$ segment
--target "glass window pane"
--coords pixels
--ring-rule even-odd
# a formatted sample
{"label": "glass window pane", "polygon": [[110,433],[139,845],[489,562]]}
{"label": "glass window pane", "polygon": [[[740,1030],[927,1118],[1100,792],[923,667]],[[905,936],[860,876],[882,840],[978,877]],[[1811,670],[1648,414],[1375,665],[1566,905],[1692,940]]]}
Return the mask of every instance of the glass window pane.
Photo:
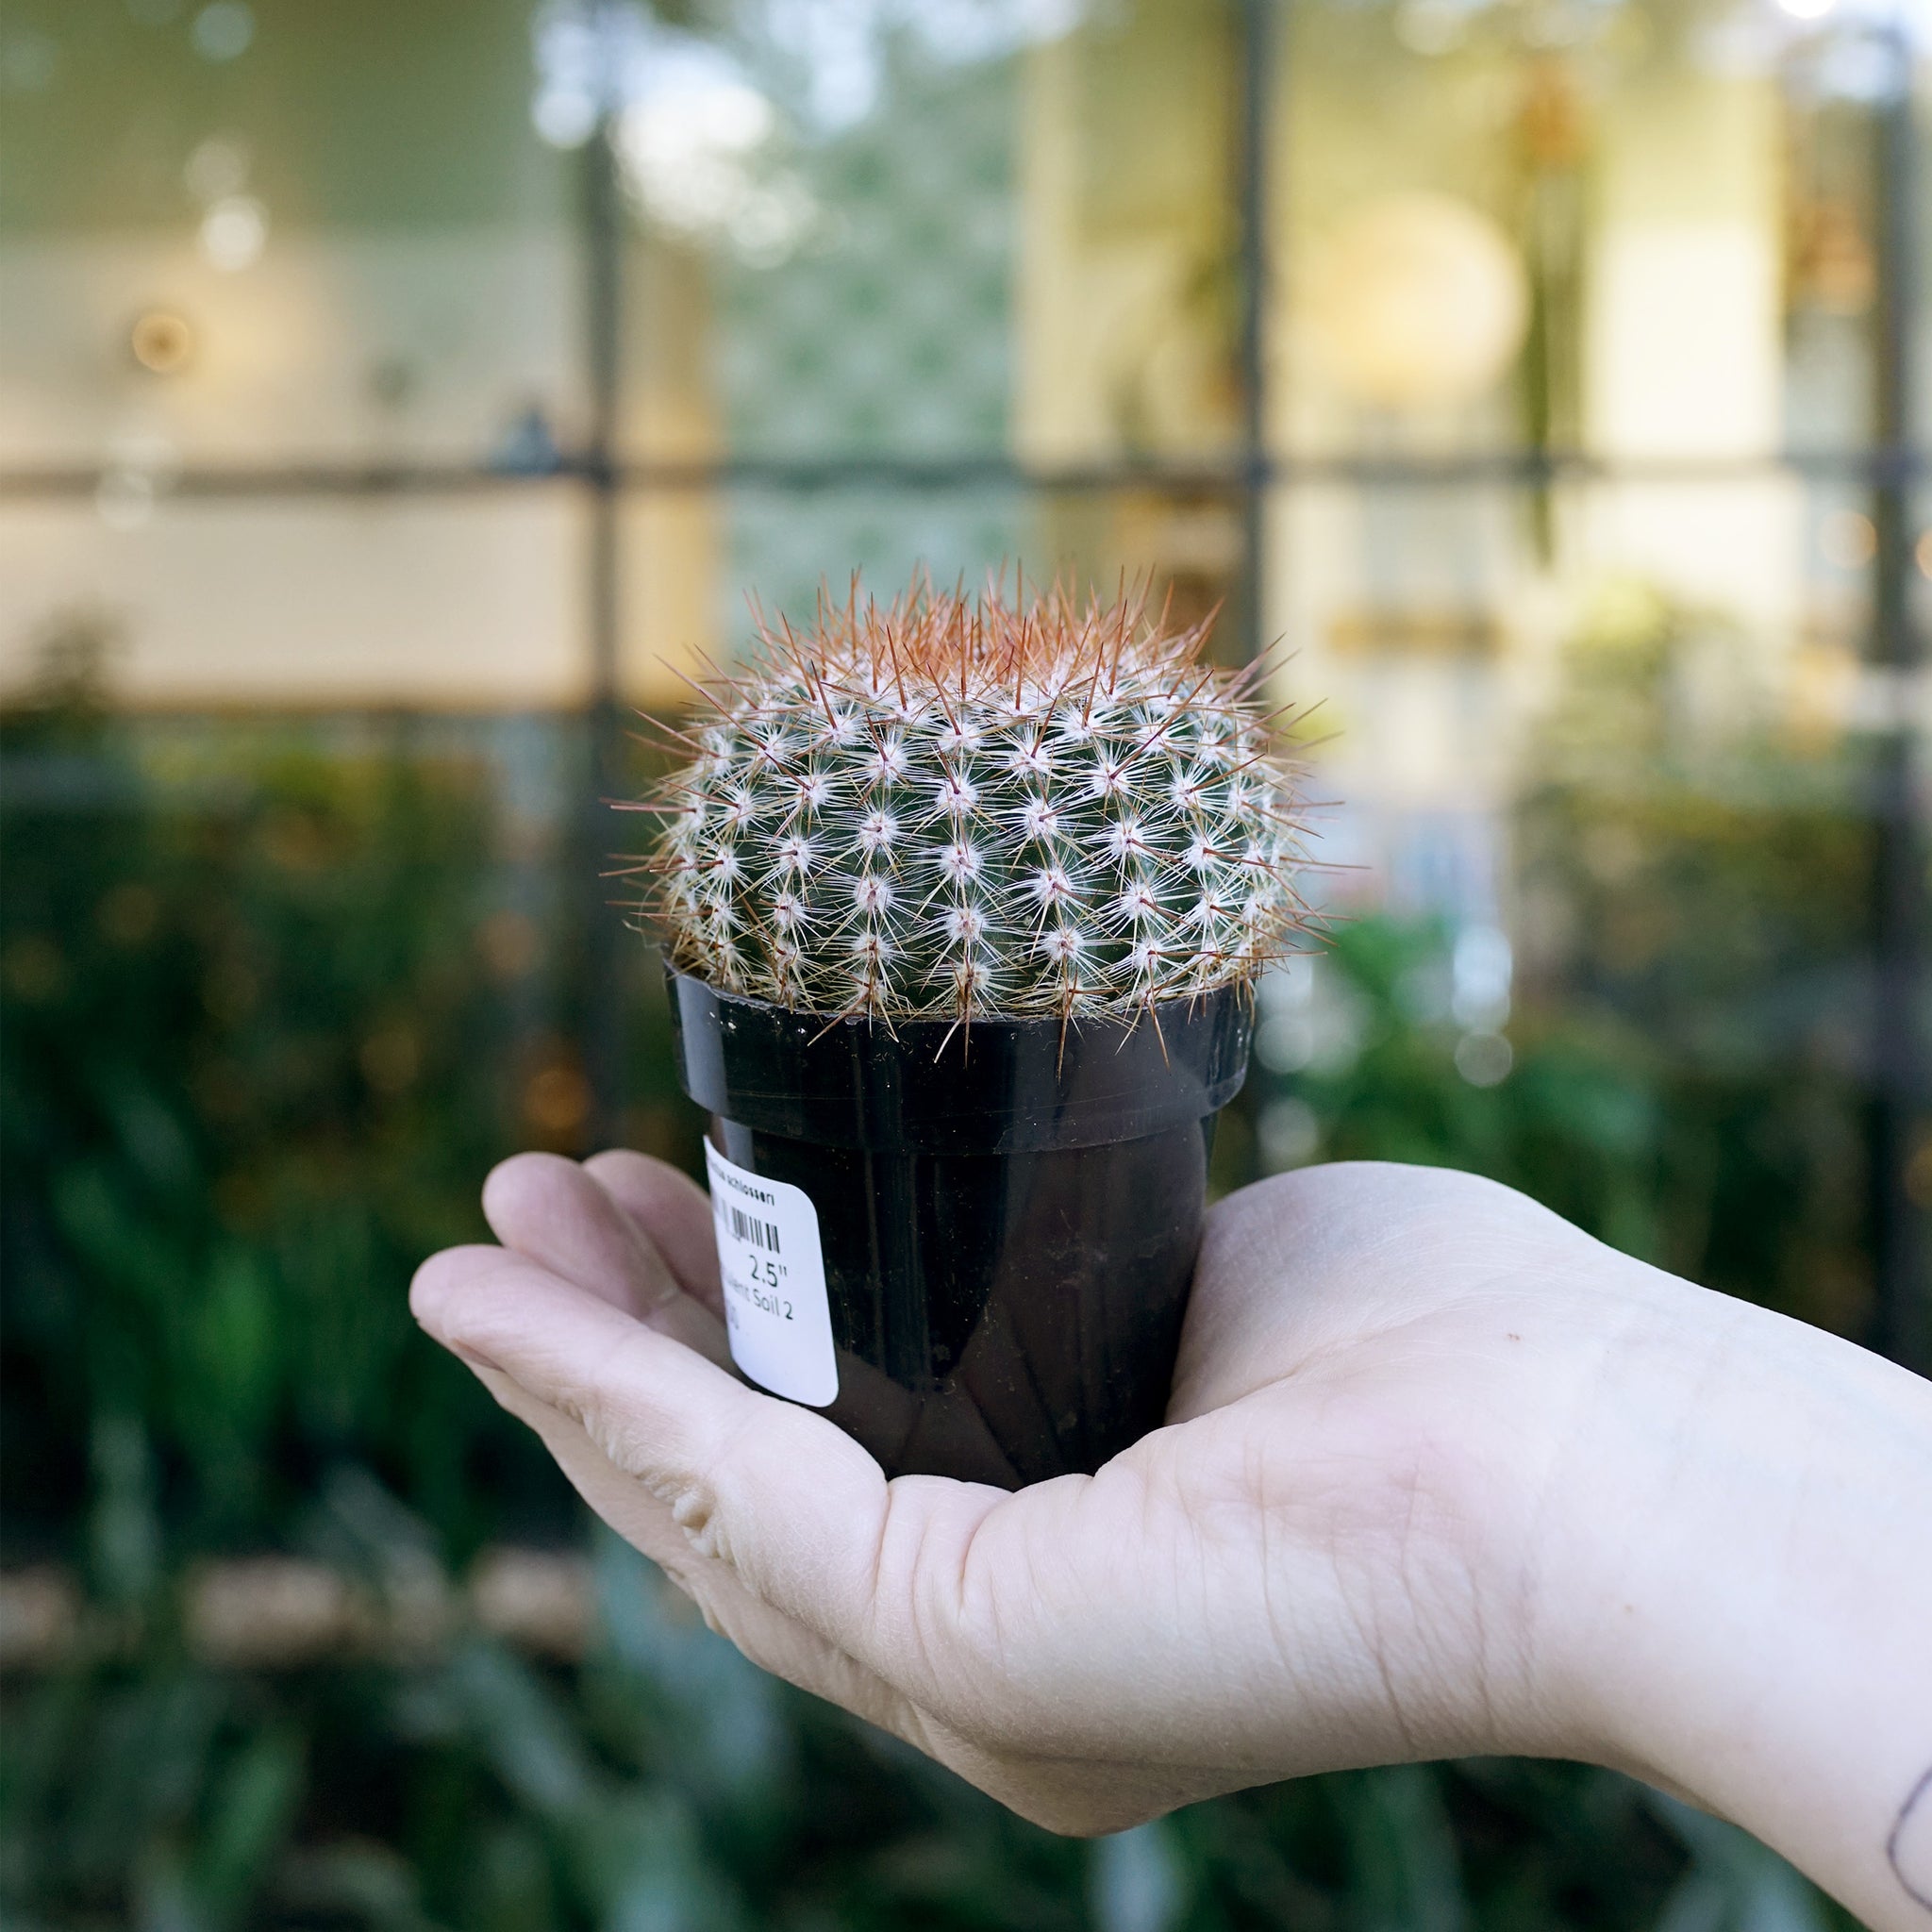
{"label": "glass window pane", "polygon": [[625,594],[623,653],[625,693],[641,704],[678,707],[691,696],[682,677],[741,656],[754,635],[753,602],[772,620],[810,623],[822,588],[842,602],[858,571],[863,594],[890,602],[924,572],[948,590],[962,577],[970,591],[1004,570],[1009,587],[1023,560],[1031,573],[1041,512],[1037,499],[1017,487],[995,490],[904,489],[887,485],[823,491],[745,484],[727,491],[640,492],[627,500],[622,525]]}
{"label": "glass window pane", "polygon": [[866,12],[746,16],[759,30],[649,26],[633,55],[616,142],[623,180],[643,243],[633,260],[634,302],[657,325],[627,338],[630,448],[677,458],[704,445],[744,458],[800,459],[885,451],[930,463],[1010,451],[1041,464],[1224,447],[1236,423],[1229,170],[1235,52],[1228,8],[1190,0],[1137,0],[1092,9],[913,9],[899,29]]}
{"label": "glass window pane", "polygon": [[1506,484],[1473,490],[1418,480],[1284,491],[1272,505],[1272,624],[1290,646],[1276,696],[1323,706],[1307,725],[1314,792],[1341,802],[1318,815],[1321,893],[1347,915],[1322,958],[1266,993],[1253,1144],[1262,1167],[1402,1146],[1414,1158],[1478,1163],[1532,1190],[1591,1185],[1557,1206],[1665,1266],[1860,1333],[1873,1290],[1861,1220],[1864,1111],[1873,1090],[1872,767],[1898,723],[1896,680],[1864,662],[1871,605],[1870,517],[1783,473],[1724,485],[1632,480],[1561,486],[1547,499]]}
{"label": "glass window pane", "polygon": [[98,501],[9,504],[0,515],[0,687],[14,694],[39,675],[46,652],[76,628],[102,641],[108,695],[137,706],[188,707],[415,705],[460,709],[579,703],[589,683],[581,617],[582,508],[574,495],[534,485],[482,495],[358,502],[353,499],[197,501],[125,492]]}
{"label": "glass window pane", "polygon": [[8,9],[9,74],[0,191],[0,437],[12,465],[113,465],[147,474],[184,464],[489,462],[527,469],[585,429],[578,360],[577,158],[548,146],[533,129],[529,9],[518,0],[484,0],[459,13],[357,0],[321,11],[278,0],[200,8],[23,3]]}
{"label": "glass window pane", "polygon": [[[820,490],[746,483],[714,493],[695,490],[638,491],[626,501],[622,524],[625,608],[623,655],[625,694],[641,704],[682,705],[690,691],[678,674],[694,675],[705,658],[723,664],[741,653],[752,635],[751,599],[770,616],[809,623],[823,587],[842,603],[857,570],[863,594],[889,601],[925,573],[944,591],[962,583],[970,593],[995,578],[1014,592],[1023,573],[1029,591],[1058,575],[1084,593],[1090,586],[1109,594],[1124,582],[1145,588],[1152,602],[1168,601],[1174,621],[1192,624],[1235,596],[1241,577],[1241,523],[1231,494],[1133,488],[912,488],[893,483]],[[1238,627],[1229,615],[1216,633],[1223,656],[1239,648]]]}
{"label": "glass window pane", "polygon": [[1909,78],[1904,54],[1872,17],[1757,3],[1721,11],[1653,3],[1555,9],[1474,8],[1425,0],[1366,8],[1312,0],[1288,9],[1276,113],[1279,301],[1273,336],[1274,435],[1297,452],[1421,456],[1528,446],[1626,459],[1694,461],[1854,446],[1872,427],[1873,333],[1883,296],[1877,233],[1882,119]]}

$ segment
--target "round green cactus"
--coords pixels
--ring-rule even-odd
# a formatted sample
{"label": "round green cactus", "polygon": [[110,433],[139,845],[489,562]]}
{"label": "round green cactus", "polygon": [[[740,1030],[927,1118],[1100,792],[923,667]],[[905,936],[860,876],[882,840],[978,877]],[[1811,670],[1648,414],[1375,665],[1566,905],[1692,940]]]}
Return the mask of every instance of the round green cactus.
{"label": "round green cactus", "polygon": [[709,708],[680,741],[693,758],[669,781],[649,909],[675,966],[725,991],[800,1010],[897,1018],[1118,1014],[1248,979],[1289,946],[1304,917],[1291,877],[1301,857],[1292,773],[1274,755],[1247,675],[1201,663],[1208,625],[1174,630],[1139,600],[1077,607],[1058,590],[1019,606],[991,593],[974,601],[920,590],[890,607],[823,605],[810,633],[766,632],[750,666],[705,687]]}

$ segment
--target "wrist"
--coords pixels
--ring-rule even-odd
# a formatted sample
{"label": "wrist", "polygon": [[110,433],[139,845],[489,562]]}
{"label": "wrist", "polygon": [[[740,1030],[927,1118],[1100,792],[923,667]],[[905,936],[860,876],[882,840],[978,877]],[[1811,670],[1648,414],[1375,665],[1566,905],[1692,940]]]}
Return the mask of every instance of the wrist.
{"label": "wrist", "polygon": [[1575,1753],[1643,1775],[1749,1828],[1878,1924],[1908,1903],[1885,1853],[1898,1809],[1932,1755],[1932,1387],[1839,1339],[1626,1262],[1619,1298],[1629,1313],[1606,1339],[1590,1418],[1551,1492],[1562,1501],[1548,1615]]}

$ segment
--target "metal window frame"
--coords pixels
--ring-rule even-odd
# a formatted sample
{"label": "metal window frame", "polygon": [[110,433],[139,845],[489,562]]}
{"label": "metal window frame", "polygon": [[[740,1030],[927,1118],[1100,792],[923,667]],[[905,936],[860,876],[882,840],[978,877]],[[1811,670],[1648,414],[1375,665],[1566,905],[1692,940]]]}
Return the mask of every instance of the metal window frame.
{"label": "metal window frame", "polygon": [[[1223,495],[1239,505],[1243,538],[1232,622],[1245,652],[1259,649],[1269,553],[1266,508],[1271,491],[1315,484],[1542,486],[1563,481],[1726,482],[1788,473],[1862,485],[1870,492],[1876,536],[1868,660],[1903,675],[1925,663],[1913,605],[1912,490],[1927,476],[1926,455],[1912,442],[1920,392],[1912,327],[1922,291],[1919,132],[1913,106],[1911,48],[1902,25],[1888,35],[1898,81],[1874,117],[1880,211],[1874,437],[1859,448],[1704,459],[1607,459],[1580,450],[1521,450],[1434,460],[1296,456],[1269,449],[1270,201],[1282,38],[1297,0],[1233,0],[1241,79],[1232,166],[1238,233],[1241,440],[1231,456],[1209,461],[1115,461],[1039,467],[1000,452],[940,458],[888,453],[837,453],[811,458],[740,456],[695,463],[628,461],[620,449],[624,216],[608,117],[583,149],[581,224],[590,428],[584,444],[538,474],[473,463],[190,465],[169,480],[171,498],[201,500],[463,496],[551,484],[583,491],[591,512],[585,584],[590,695],[582,715],[592,783],[579,830],[592,893],[583,908],[588,977],[584,1048],[600,1133],[614,1131],[622,1105],[624,934],[594,874],[609,839],[606,801],[618,791],[622,745],[620,508],[627,497],[711,491],[749,484],[803,494],[858,486],[926,492],[1005,486],[1041,495],[1141,489]],[[1875,970],[1868,1132],[1872,1175],[1869,1219],[1877,1281],[1874,1345],[1915,1365],[1932,1367],[1924,1211],[1911,1198],[1908,1176],[1926,1104],[1926,1054],[1913,1009],[1925,974],[1925,847],[1910,733],[1898,730],[1880,748],[1873,802],[1878,852],[1870,889]],[[97,466],[0,467],[0,504],[89,498],[105,475]]]}

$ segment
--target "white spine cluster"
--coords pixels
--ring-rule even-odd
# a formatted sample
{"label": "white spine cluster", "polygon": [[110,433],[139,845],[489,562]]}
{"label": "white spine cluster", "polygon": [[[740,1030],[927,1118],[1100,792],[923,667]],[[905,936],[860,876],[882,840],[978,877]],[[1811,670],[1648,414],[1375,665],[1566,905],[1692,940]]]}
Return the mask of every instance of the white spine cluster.
{"label": "white spine cluster", "polygon": [[1022,608],[919,594],[891,607],[824,611],[812,635],[772,638],[748,672],[711,687],[714,713],[683,741],[694,757],[669,783],[651,907],[676,966],[726,991],[806,1011],[894,1018],[1117,1014],[1249,978],[1286,948],[1303,911],[1291,882],[1300,856],[1294,792],[1242,677],[1198,662],[1206,627],[1173,633],[1134,605],[1075,608],[1058,592]]}

